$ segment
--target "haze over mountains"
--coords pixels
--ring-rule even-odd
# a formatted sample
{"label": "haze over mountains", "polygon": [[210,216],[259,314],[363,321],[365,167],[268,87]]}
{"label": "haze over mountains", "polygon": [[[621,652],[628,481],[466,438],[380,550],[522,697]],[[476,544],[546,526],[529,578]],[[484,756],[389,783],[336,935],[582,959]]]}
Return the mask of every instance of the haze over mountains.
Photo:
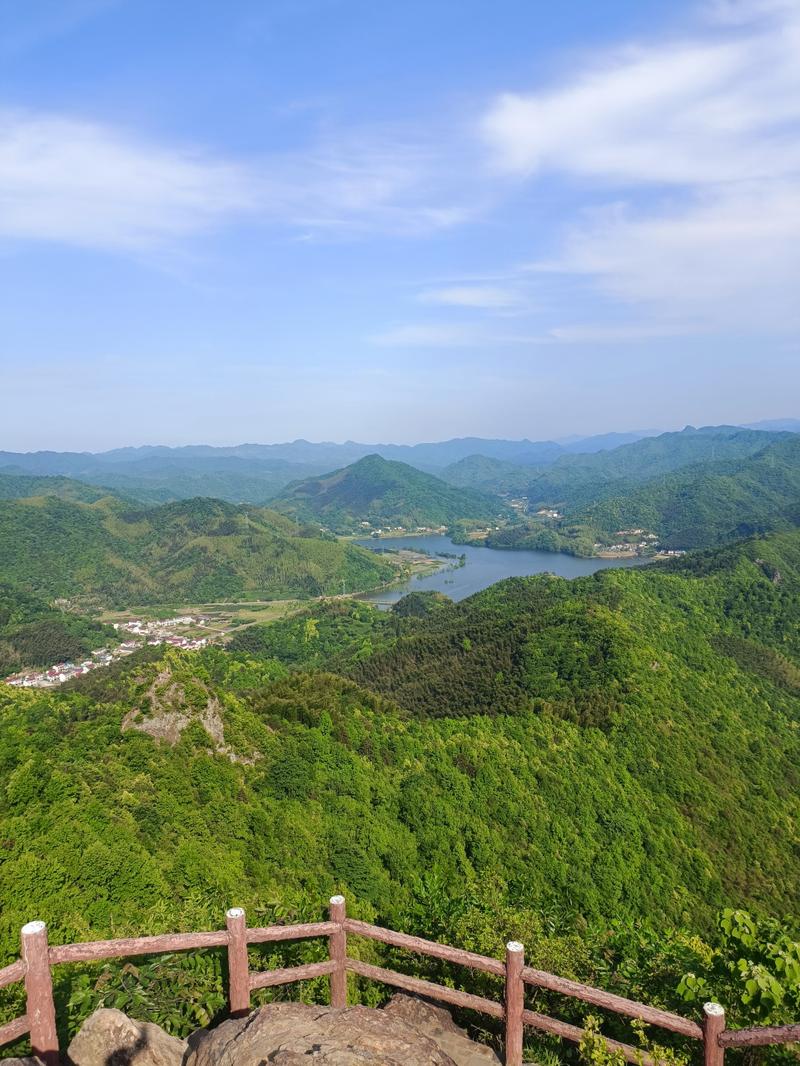
{"label": "haze over mountains", "polygon": [[[468,437],[439,442],[410,445],[313,442],[301,440],[280,444],[245,444],[223,448],[204,445],[127,447],[99,453],[38,451],[25,453],[0,450],[0,474],[60,475],[109,488],[145,502],[157,503],[200,495],[212,496],[235,503],[264,504],[292,482],[341,469],[371,454],[406,463],[466,487],[484,488],[456,470],[451,478],[443,473],[448,467],[474,456],[523,468],[548,466],[573,454],[590,454],[612,450],[661,433],[655,430],[608,433],[586,438],[571,438],[562,442],[546,441],[487,439]],[[800,420],[786,419],[748,427],[768,431],[800,431]],[[508,470],[514,487],[523,479]],[[499,483],[487,490],[498,491]]]}

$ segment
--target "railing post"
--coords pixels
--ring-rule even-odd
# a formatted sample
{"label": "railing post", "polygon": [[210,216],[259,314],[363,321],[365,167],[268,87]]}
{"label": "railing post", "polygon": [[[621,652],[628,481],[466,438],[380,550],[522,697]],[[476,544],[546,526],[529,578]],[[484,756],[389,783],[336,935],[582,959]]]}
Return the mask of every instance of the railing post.
{"label": "railing post", "polygon": [[713,1002],[704,1003],[704,1021],[703,1025],[704,1033],[704,1066],[723,1066],[724,1052],[724,1047],[720,1045],[719,1038],[726,1026],[724,1009],[720,1004]]}
{"label": "railing post", "polygon": [[24,978],[27,1000],[27,1016],[33,1054],[49,1066],[58,1066],[59,1052],[48,945],[47,927],[43,921],[32,921],[23,926],[21,932],[21,950],[26,969]]}
{"label": "railing post", "polygon": [[243,908],[233,907],[226,912],[226,922],[228,933],[229,997],[230,1012],[233,1017],[239,1017],[250,1012],[250,984],[247,941],[246,918]]}
{"label": "railing post", "polygon": [[346,932],[343,925],[346,915],[346,907],[345,898],[340,895],[330,897],[329,919],[338,925],[338,929],[329,936],[329,954],[336,967],[330,976],[330,992],[331,1006],[344,1009],[347,1005],[347,974],[346,967],[347,941]]}
{"label": "railing post", "polygon": [[524,947],[520,942],[510,941],[506,946],[505,1005],[505,1066],[522,1066],[523,1040],[524,984],[522,977],[522,971],[524,964]]}

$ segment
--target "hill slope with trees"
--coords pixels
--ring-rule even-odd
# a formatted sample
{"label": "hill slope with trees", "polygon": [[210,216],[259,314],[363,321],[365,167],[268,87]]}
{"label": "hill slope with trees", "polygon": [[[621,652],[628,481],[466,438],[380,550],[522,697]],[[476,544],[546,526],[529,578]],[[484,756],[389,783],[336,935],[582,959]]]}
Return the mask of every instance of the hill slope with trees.
{"label": "hill slope with trees", "polygon": [[0,677],[29,667],[47,666],[60,661],[84,659],[94,649],[117,639],[114,630],[91,619],[52,607],[44,601],[5,584],[0,584]]}
{"label": "hill slope with trees", "polygon": [[[791,957],[800,875],[797,827],[800,822],[800,533],[754,539],[666,567],[606,571],[572,582],[546,576],[505,581],[458,605],[427,597],[386,616],[361,603],[317,604],[296,618],[243,632],[230,651],[148,653],[54,691],[0,690],[0,835],[4,849],[0,877],[0,965],[17,954],[19,926],[33,915],[46,919],[57,941],[138,931],[214,927],[233,900],[261,922],[318,916],[321,899],[342,890],[356,915],[496,955],[510,935],[525,940],[530,963],[673,1006],[695,992],[727,996],[732,1019],[786,1018],[800,1001],[779,961]],[[142,1010],[165,994],[170,1026],[186,1031],[223,1007],[213,960],[204,966],[191,959],[143,963],[132,984],[106,966],[104,978],[57,976],[66,1016],[74,1021],[99,1001]],[[270,950],[268,966],[316,958],[314,944]],[[746,995],[753,974],[789,989],[780,1001]],[[715,914],[725,905],[732,910],[716,933]],[[739,932],[751,929],[747,949],[737,948]],[[16,1013],[7,992],[3,1017]],[[735,951],[750,952],[741,971]],[[324,995],[321,981],[305,994]]]}
{"label": "hill slope with trees", "polygon": [[52,496],[0,500],[0,555],[4,559],[4,579],[27,591],[46,598],[61,597],[107,605],[191,602],[313,595],[338,592],[372,588],[388,580],[396,571],[386,561],[354,545],[346,545],[298,526],[275,512],[202,498],[145,509],[108,496],[89,504]]}
{"label": "hill slope with trees", "polygon": [[421,527],[450,526],[461,518],[492,522],[503,509],[503,504],[494,497],[472,490],[456,488],[433,476],[403,463],[384,459],[377,455],[370,455],[344,468],[323,476],[307,479],[290,486],[269,504],[276,509],[306,522],[317,522],[338,533],[356,533],[364,522],[373,527],[402,527],[411,530]]}

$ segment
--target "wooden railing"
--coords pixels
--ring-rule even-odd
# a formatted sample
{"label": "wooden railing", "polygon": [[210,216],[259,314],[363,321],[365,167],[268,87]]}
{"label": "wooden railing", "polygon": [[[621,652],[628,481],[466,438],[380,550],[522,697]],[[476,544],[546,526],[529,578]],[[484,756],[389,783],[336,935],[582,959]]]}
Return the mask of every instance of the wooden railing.
{"label": "wooden railing", "polygon": [[[522,1066],[524,1026],[578,1043],[586,1030],[525,1008],[525,986],[546,989],[701,1042],[705,1066],[723,1066],[724,1048],[788,1043],[800,1040],[800,1024],[726,1031],[724,1009],[716,1003],[705,1003],[702,1025],[691,1019],[525,966],[523,944],[509,941],[503,961],[348,918],[342,895],[330,899],[329,921],[251,929],[241,907],[228,910],[225,930],[150,936],[50,946],[44,922],[29,922],[21,931],[21,959],[0,970],[0,989],[23,980],[26,988],[26,1014],[0,1026],[0,1047],[29,1034],[33,1052],[48,1066],[57,1066],[60,1060],[51,974],[53,965],[208,948],[227,947],[229,978],[229,1007],[233,1017],[248,1014],[252,991],[329,975],[331,1006],[343,1009],[347,1004],[347,977],[348,973],[463,1008],[474,1010],[505,1022],[505,1061],[508,1066]],[[493,975],[504,980],[504,1002],[500,1002],[370,964],[347,955],[347,935],[361,937]],[[326,936],[330,955],[325,961],[260,972],[250,972],[247,946]],[[620,1051],[628,1062],[656,1066],[652,1058],[633,1046],[603,1038],[610,1049]]]}

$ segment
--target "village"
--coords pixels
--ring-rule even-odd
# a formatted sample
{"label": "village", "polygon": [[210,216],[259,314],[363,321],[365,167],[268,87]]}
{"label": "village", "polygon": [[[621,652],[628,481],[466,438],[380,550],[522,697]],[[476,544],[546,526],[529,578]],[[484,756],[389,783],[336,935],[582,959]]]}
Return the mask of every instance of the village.
{"label": "village", "polygon": [[51,688],[100,668],[105,667],[146,645],[167,645],[184,650],[198,650],[209,644],[209,638],[178,632],[177,630],[205,626],[209,619],[204,616],[182,615],[161,620],[132,619],[128,621],[113,623],[113,627],[119,634],[127,636],[117,646],[100,648],[92,651],[91,656],[79,662],[60,662],[43,669],[18,673],[4,679],[7,685],[30,688]]}

